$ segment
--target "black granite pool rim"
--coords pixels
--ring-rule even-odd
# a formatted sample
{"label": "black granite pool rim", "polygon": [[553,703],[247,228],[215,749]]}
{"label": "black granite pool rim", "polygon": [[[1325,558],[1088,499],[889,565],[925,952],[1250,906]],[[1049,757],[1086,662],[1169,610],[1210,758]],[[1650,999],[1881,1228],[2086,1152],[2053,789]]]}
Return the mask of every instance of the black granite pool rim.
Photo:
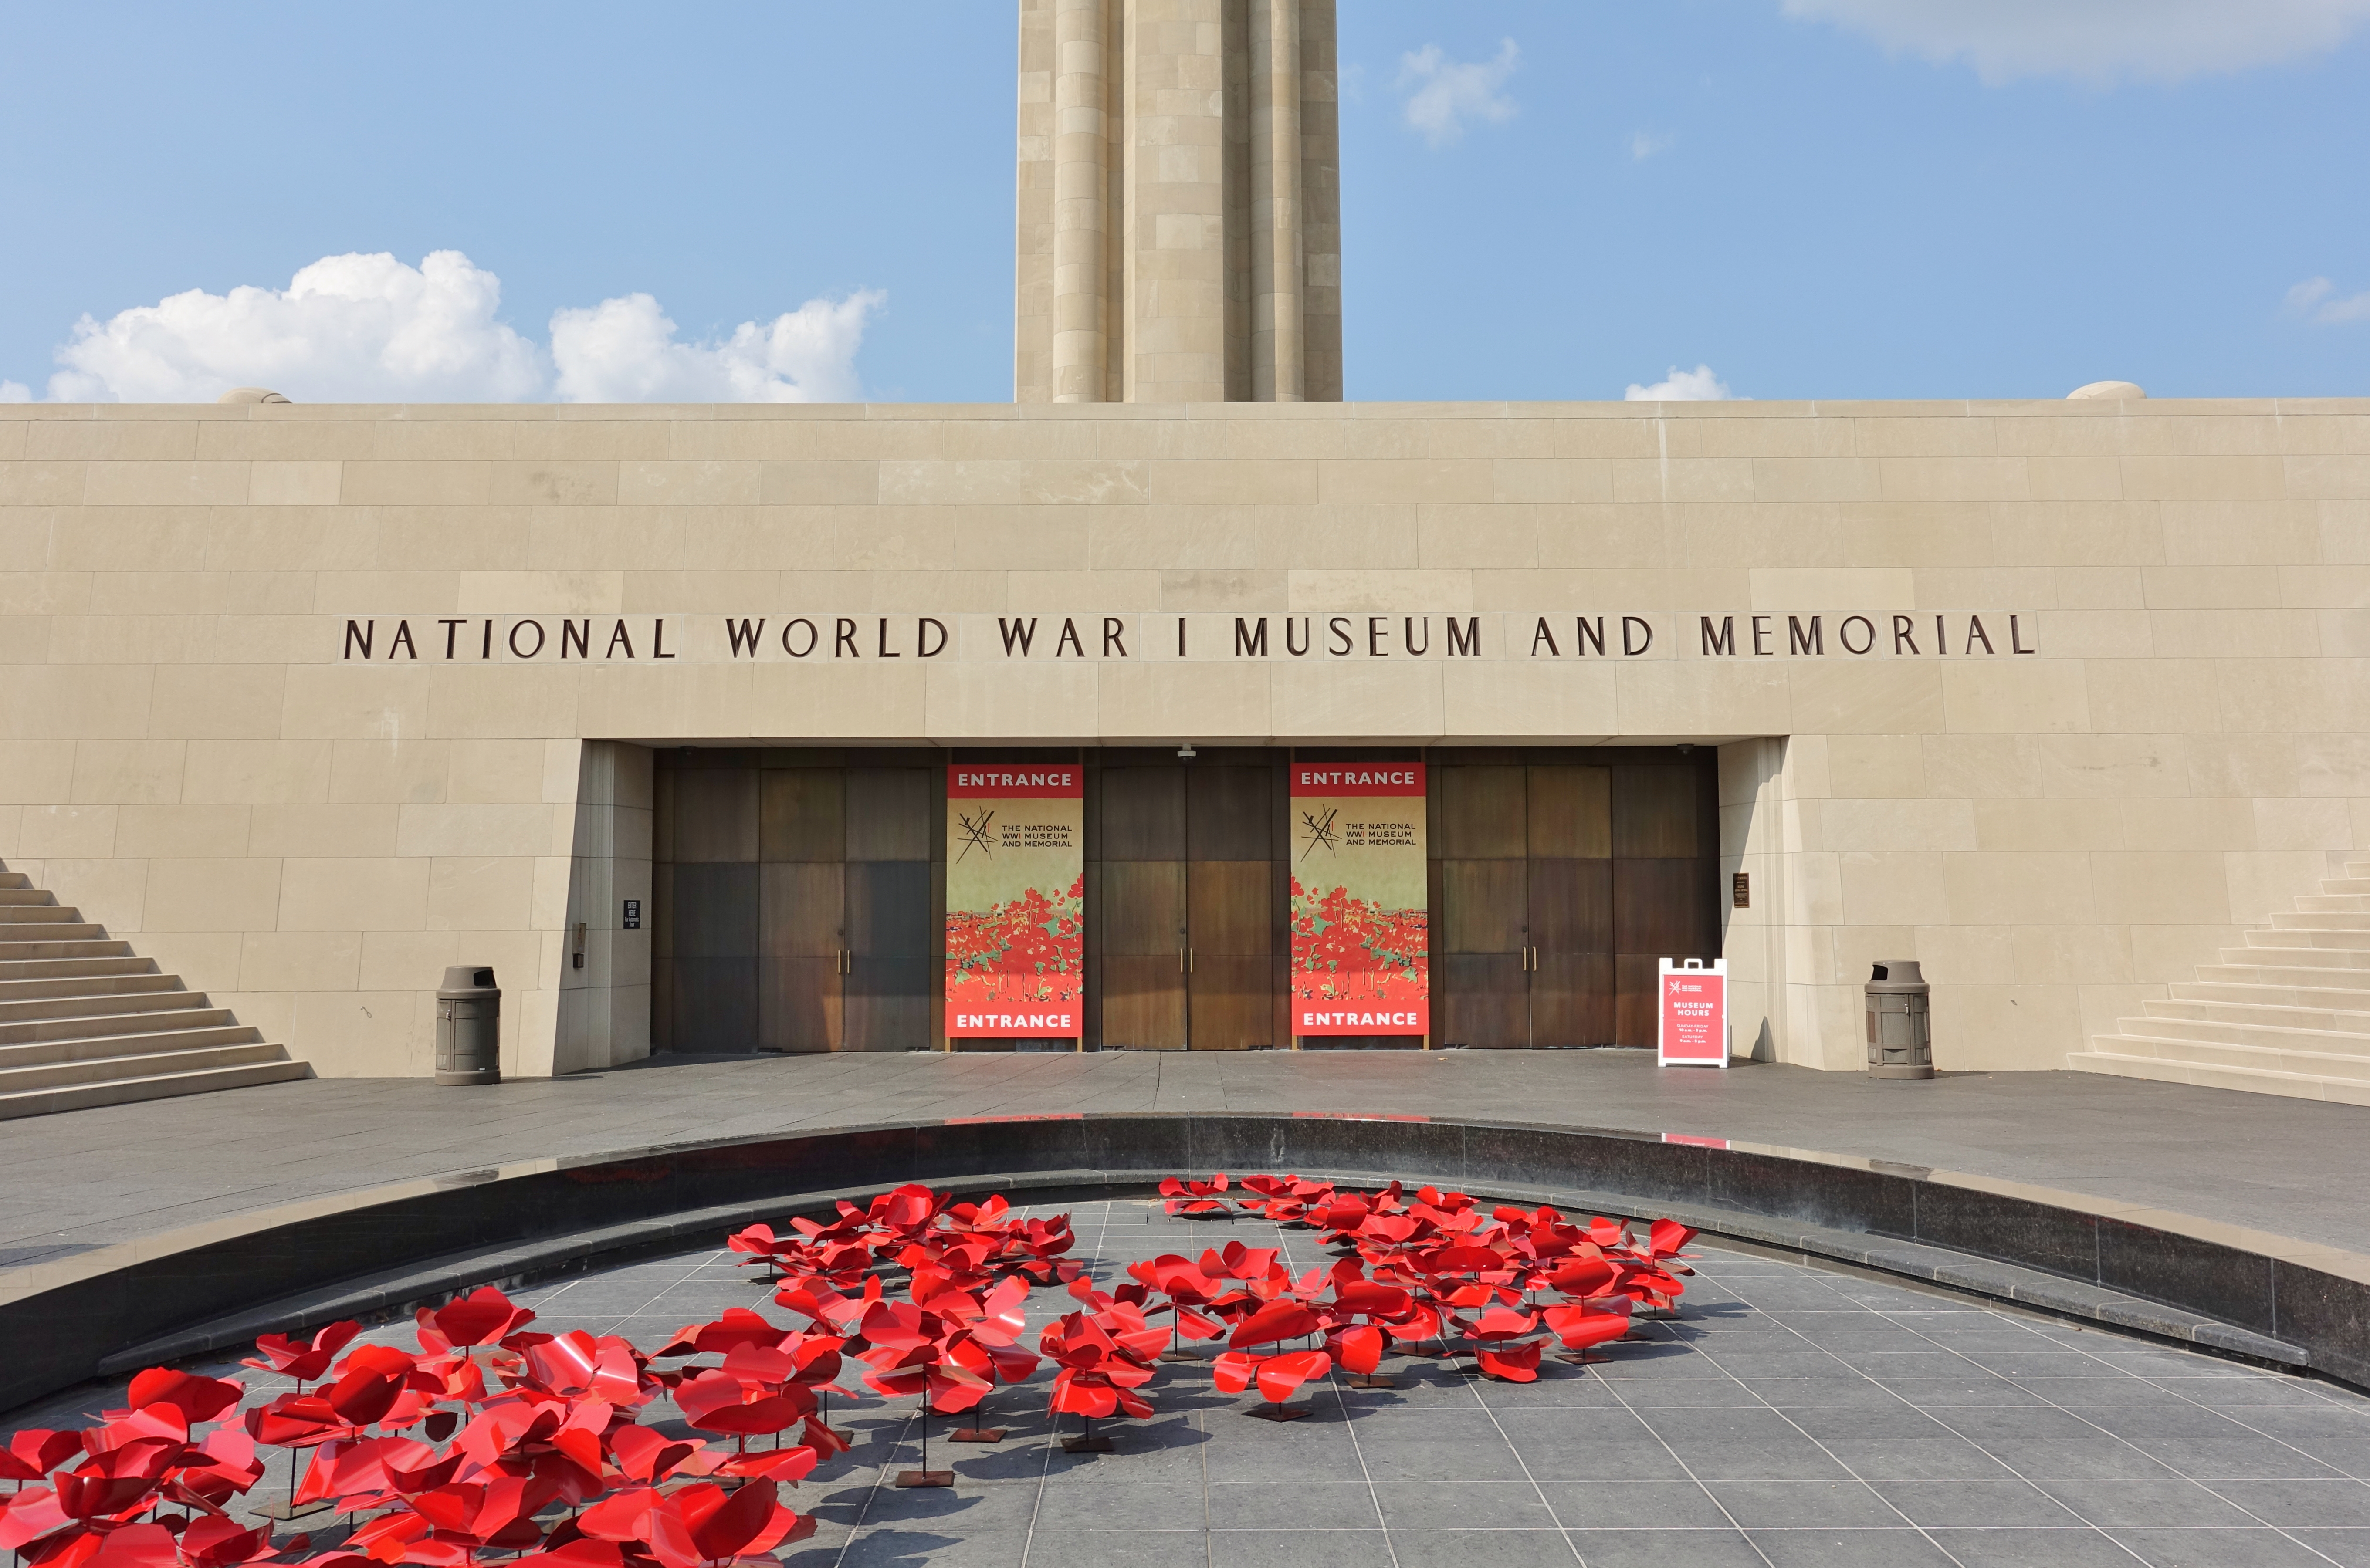
{"label": "black granite pool rim", "polygon": [[[128,1352],[260,1305],[333,1296],[339,1284],[417,1274],[423,1299],[463,1277],[507,1277],[555,1246],[616,1252],[674,1238],[690,1229],[785,1217],[836,1195],[920,1180],[945,1185],[989,1177],[1084,1193],[1137,1192],[1164,1174],[1267,1170],[1439,1182],[1500,1196],[1559,1195],[1618,1213],[1673,1212],[1708,1230],[2013,1299],[2313,1371],[2370,1389],[2370,1257],[2177,1214],[1923,1167],[1646,1131],[1329,1114],[1135,1113],[966,1118],[638,1149],[583,1158],[536,1160],[343,1193],[0,1272],[0,1330],[17,1353],[0,1371],[0,1411],[95,1377]],[[2170,1308],[2158,1322],[2129,1310],[2133,1300]],[[389,1285],[374,1299],[400,1307],[403,1290]]]}

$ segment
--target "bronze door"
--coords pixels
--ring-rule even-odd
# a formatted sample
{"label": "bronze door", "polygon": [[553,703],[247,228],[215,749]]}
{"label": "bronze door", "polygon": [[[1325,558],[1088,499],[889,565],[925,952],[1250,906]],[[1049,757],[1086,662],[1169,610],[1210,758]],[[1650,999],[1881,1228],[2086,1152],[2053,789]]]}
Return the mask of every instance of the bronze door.
{"label": "bronze door", "polygon": [[1599,1046],[1615,1038],[1614,916],[1610,769],[1564,764],[1532,764],[1526,771],[1527,920],[1531,1043],[1542,1047]]}
{"label": "bronze door", "polygon": [[1189,1040],[1193,1050],[1266,1048],[1277,1043],[1279,952],[1276,840],[1277,792],[1283,784],[1273,764],[1209,762],[1185,767]]}
{"label": "bronze door", "polygon": [[662,774],[658,818],[664,881],[654,902],[654,1021],[673,1050],[747,1053],[757,1047],[760,1013],[760,895],[756,856],[758,828],[756,773],[747,767],[701,767]]}
{"label": "bronze door", "polygon": [[1441,766],[1429,775],[1435,802],[1431,820],[1439,855],[1436,907],[1441,925],[1435,953],[1433,1035],[1441,1044],[1482,1048],[1517,1047],[1531,1045],[1527,841],[1527,778],[1523,765]]}
{"label": "bronze door", "polygon": [[1621,1046],[1651,1047],[1656,1043],[1656,994],[1659,958],[1716,957],[1720,950],[1717,868],[1717,840],[1712,773],[1706,767],[1689,763],[1616,765],[1611,771],[1614,949],[1617,998],[1615,1039]]}
{"label": "bronze door", "polygon": [[1186,888],[1186,807],[1184,769],[1173,764],[1104,766],[1089,775],[1097,791],[1095,826],[1099,851],[1089,915],[1099,952],[1089,973],[1089,1007],[1100,1021],[1097,1037],[1106,1048],[1183,1049],[1188,1042],[1188,942]]}
{"label": "bronze door", "polygon": [[835,767],[766,769],[758,773],[760,815],[758,848],[762,931],[758,1046],[769,1051],[809,1053],[839,1049],[845,1024],[843,980],[846,946],[846,774]]}
{"label": "bronze door", "polygon": [[924,1049],[933,1045],[932,1003],[937,991],[937,923],[933,918],[932,822],[943,816],[941,771],[934,768],[850,768],[846,777],[846,953],[842,960],[843,1024],[836,1048],[854,1051]]}

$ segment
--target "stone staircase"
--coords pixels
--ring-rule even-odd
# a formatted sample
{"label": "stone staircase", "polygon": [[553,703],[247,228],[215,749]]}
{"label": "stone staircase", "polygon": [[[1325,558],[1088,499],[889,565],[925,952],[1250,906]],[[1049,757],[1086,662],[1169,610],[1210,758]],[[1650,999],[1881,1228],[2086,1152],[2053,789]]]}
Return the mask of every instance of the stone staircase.
{"label": "stone staircase", "polygon": [[306,1078],[311,1070],[259,1034],[132,950],[20,874],[0,869],[0,1119]]}
{"label": "stone staircase", "polygon": [[2322,880],[2320,894],[2298,898],[2295,912],[2274,915],[2271,928],[2247,930],[2244,947],[2222,950],[2222,964],[2199,967],[2195,980],[2171,984],[2169,999],[2146,1001],[2144,1016],[2118,1019],[2121,1033],[2093,1037],[2090,1051],[2069,1054],[2068,1066],[2084,1070],[2370,1105],[2370,860],[2348,862],[2345,876]]}

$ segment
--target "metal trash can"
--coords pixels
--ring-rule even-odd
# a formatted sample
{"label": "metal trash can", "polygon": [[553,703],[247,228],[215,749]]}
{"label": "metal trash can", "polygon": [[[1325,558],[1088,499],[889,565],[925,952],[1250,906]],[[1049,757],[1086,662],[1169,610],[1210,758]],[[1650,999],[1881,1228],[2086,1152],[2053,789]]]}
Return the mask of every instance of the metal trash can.
{"label": "metal trash can", "polygon": [[1869,1074],[1877,1078],[1929,1079],[1933,1077],[1929,1008],[1930,990],[1916,961],[1887,961],[1876,963],[1865,990]]}
{"label": "metal trash can", "polygon": [[491,967],[463,966],[447,967],[439,990],[435,1045],[435,1082],[446,1085],[496,1084],[500,1081],[499,1051],[500,994]]}

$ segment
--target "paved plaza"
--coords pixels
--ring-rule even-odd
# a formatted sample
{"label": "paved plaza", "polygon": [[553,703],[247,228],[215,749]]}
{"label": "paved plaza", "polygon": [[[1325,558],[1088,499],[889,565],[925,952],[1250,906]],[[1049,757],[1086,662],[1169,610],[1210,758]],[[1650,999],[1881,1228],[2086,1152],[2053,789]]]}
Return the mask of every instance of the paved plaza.
{"label": "paved plaza", "polygon": [[[988,1407],[1010,1436],[997,1448],[931,1447],[958,1477],[951,1491],[899,1492],[887,1482],[918,1459],[912,1401],[834,1405],[833,1420],[859,1441],[786,1498],[821,1521],[814,1538],[783,1555],[795,1568],[1130,1564],[1156,1568],[1419,1568],[1509,1565],[1995,1565],[2370,1563],[2370,1401],[2334,1387],[1844,1274],[1699,1246],[1682,1319],[1648,1324],[1586,1371],[1548,1361],[1536,1385],[1491,1384],[1426,1359],[1386,1362],[1396,1391],[1315,1388],[1311,1418],[1285,1425],[1248,1418],[1256,1397],[1217,1395],[1202,1368],[1166,1367],[1153,1384],[1154,1419],[1108,1423],[1116,1453],[1072,1458],[1048,1440],[1045,1369]],[[648,1347],[729,1306],[765,1306],[764,1290],[717,1250],[633,1265],[520,1293],[549,1328],[623,1333]],[[1322,1262],[1312,1233],[1250,1220],[1170,1220],[1152,1204],[1116,1201],[1075,1210],[1080,1247],[1108,1285],[1131,1259],[1241,1240],[1282,1248],[1299,1269]],[[1030,1301],[1033,1331],[1073,1302],[1041,1289]],[[26,1421],[72,1418],[88,1395],[18,1413]],[[408,1324],[374,1336],[406,1344]]]}
{"label": "paved plaza", "polygon": [[2370,1109],[2076,1073],[1949,1074],[1929,1082],[1901,1082],[1766,1064],[1728,1070],[1657,1070],[1651,1052],[900,1054],[710,1059],[658,1058],[626,1069],[466,1090],[411,1080],[330,1079],[52,1116],[11,1124],[0,1143],[0,1269],[328,1193],[538,1157],[613,1154],[662,1144],[959,1116],[1080,1112],[1325,1111],[1635,1129],[1730,1138],[1958,1171],[2147,1205],[2370,1253],[2370,1211],[2356,1197]]}

